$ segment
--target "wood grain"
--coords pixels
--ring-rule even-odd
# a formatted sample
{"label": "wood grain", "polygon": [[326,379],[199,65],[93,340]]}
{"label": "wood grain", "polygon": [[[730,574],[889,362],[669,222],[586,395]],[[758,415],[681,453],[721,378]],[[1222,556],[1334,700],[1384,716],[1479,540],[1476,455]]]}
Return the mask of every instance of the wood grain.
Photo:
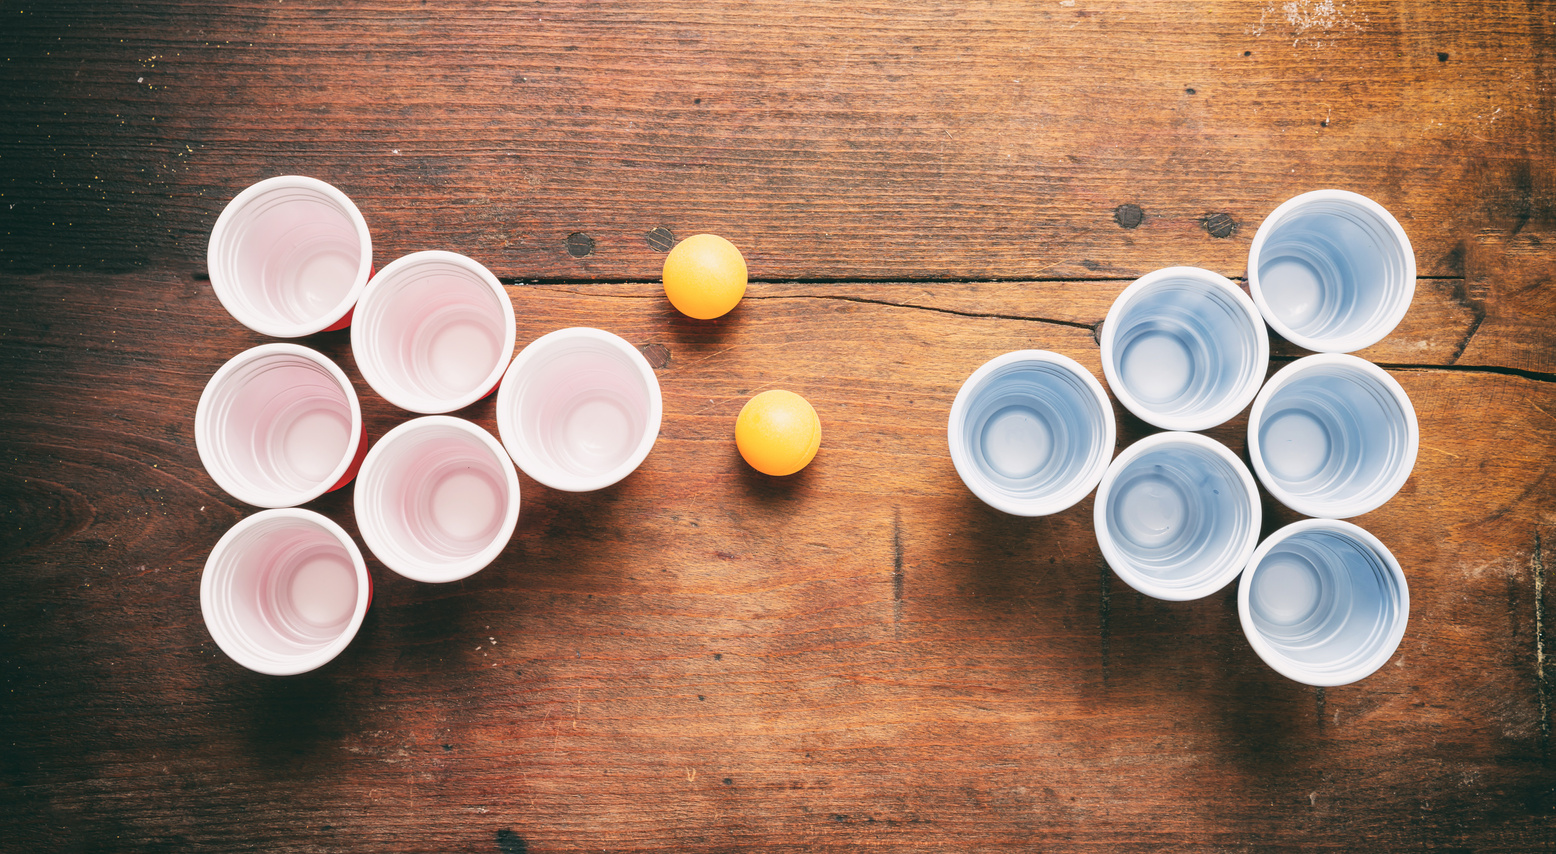
{"label": "wood grain", "polygon": [[[1127,277],[1179,262],[1239,275],[1258,222],[1283,199],[1329,185],[1369,194],[1399,216],[1414,243],[1422,275],[1461,277],[1467,247],[1485,227],[1553,226],[1552,19],[1549,3],[1413,3],[1225,2],[1209,7],[1153,3],[911,2],[463,2],[416,6],[395,0],[113,4],[65,1],[11,15],[3,39],[9,83],[0,99],[16,137],[4,145],[5,263],[13,269],[76,268],[119,270],[163,262],[196,264],[219,207],[245,185],[274,174],[302,172],[337,183],[362,206],[386,260],[415,249],[444,246],[485,259],[500,275],[528,279],[653,279],[660,259],[644,238],[652,228],[725,234],[745,249],[759,278],[983,279]],[[565,249],[569,234],[589,234],[596,251],[579,259]],[[1140,207],[1143,221],[1127,230],[1114,217],[1122,204]]]}
{"label": "wood grain", "polygon": [[[1383,851],[1458,844],[1479,850],[1522,850],[1550,836],[1549,714],[1533,671],[1541,632],[1533,591],[1552,504],[1556,387],[1542,379],[1428,368],[1395,371],[1422,415],[1423,454],[1404,492],[1360,522],[1384,539],[1408,568],[1413,606],[1405,645],[1386,668],[1359,684],[1317,693],[1269,672],[1241,639],[1232,590],[1179,606],[1140,598],[1105,570],[1090,532],[1090,500],[1053,518],[1021,520],[985,509],[962,488],[944,452],[944,418],[960,379],[984,358],[1020,345],[1057,349],[1098,370],[1091,332],[1074,325],[810,296],[757,294],[723,323],[681,321],[637,284],[603,296],[560,285],[513,287],[523,342],[559,325],[594,323],[670,353],[660,373],[667,413],[660,440],[642,468],[612,491],[582,496],[553,493],[525,479],[521,527],[501,559],[467,582],[413,585],[370,561],[378,592],[363,632],[338,661],[304,678],[263,680],[236,668],[208,640],[194,595],[205,552],[246,511],[207,481],[189,441],[191,401],[225,355],[262,340],[225,319],[202,284],[184,278],[112,277],[81,287],[27,278],[15,308],[38,325],[7,335],[7,376],[29,410],[5,416],[7,506],[28,533],[7,543],[7,632],[7,696],[9,835],[33,848],[333,850],[343,848],[522,850],[969,849],[1354,848],[1358,838]],[[727,434],[746,396],[777,384],[804,392],[822,413],[826,440],[814,465],[790,481],[753,474],[740,463]],[[369,432],[375,439],[404,416],[367,393]],[[348,489],[313,504],[355,534]],[[340,333],[310,338],[359,380]],[[73,347],[49,346],[43,316],[79,332]],[[1243,453],[1244,418],[1210,433]],[[1266,530],[1296,518],[1266,499]],[[1149,431],[1123,416],[1121,447]],[[463,413],[492,429],[489,401]],[[1065,299],[1022,308],[1059,314]],[[92,291],[102,307],[68,297]]]}
{"label": "wood grain", "polygon": [[[0,14],[0,570],[0,849],[26,851],[1232,851],[1556,850],[1556,775],[1552,763],[1556,365],[1552,286],[1556,210],[1553,3],[1352,3],[710,2],[59,2]],[[1324,185],[1367,192],[1402,219],[1422,274],[1406,321],[1364,356],[1386,366],[1413,398],[1423,435],[1416,470],[1398,497],[1359,520],[1404,564],[1413,598],[1406,640],[1384,669],[1357,684],[1318,691],[1274,675],[1242,639],[1233,589],[1188,604],[1147,600],[1112,576],[1095,545],[1089,500],[1056,516],[1020,520],[984,508],[958,480],[945,448],[946,417],[960,381],[990,356],[1021,347],[1056,349],[1101,375],[1093,329],[1129,280],[1158,266],[1193,263],[1240,279],[1257,223],[1282,199]],[[208,376],[230,356],[266,340],[231,321],[203,279],[205,239],[224,201],[255,179],[309,173],[342,186],[369,217],[379,263],[427,247],[470,253],[509,283],[522,344],[563,325],[598,325],[652,351],[666,406],[659,442],[637,473],[602,493],[558,494],[524,477],[520,527],[499,560],[465,582],[409,583],[369,557],[376,598],[358,637],[335,662],[300,678],[264,678],[239,669],[211,642],[198,609],[199,572],[214,541],[250,512],[209,481],[193,448],[193,407]],[[715,323],[675,315],[655,281],[669,241],[704,230],[727,235],[746,252],[754,280],[740,308]],[[752,393],[775,386],[805,394],[824,422],[821,454],[801,475],[773,480],[745,468],[731,442],[735,414]],[[370,440],[407,418],[363,385],[344,332],[302,339],[341,363],[360,392]],[[357,533],[349,487],[309,504]],[[1208,434],[1245,454],[1246,413]],[[1122,448],[1153,430],[1118,409]],[[1298,518],[1265,496],[1265,533]],[[492,400],[458,413],[494,429]],[[1272,370],[1303,352],[1275,339]]]}

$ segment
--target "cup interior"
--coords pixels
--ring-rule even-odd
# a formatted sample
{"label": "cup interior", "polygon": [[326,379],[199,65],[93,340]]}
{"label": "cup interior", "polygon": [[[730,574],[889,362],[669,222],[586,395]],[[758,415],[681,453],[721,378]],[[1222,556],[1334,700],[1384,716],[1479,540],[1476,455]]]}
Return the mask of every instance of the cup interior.
{"label": "cup interior", "polygon": [[1094,390],[1076,371],[1056,362],[1031,359],[1008,362],[977,379],[959,396],[964,404],[953,423],[952,440],[956,444],[958,469],[973,492],[996,508],[1021,515],[1039,515],[1064,509],[1080,499],[1097,481],[1111,454],[1113,436],[1111,410],[1104,410]]}
{"label": "cup interior", "polygon": [[1257,252],[1254,285],[1279,332],[1312,349],[1350,351],[1373,343],[1391,331],[1407,308],[1415,288],[1412,249],[1393,219],[1372,206],[1344,197],[1327,197],[1308,200],[1283,213],[1276,221],[1260,228],[1268,230]]}
{"label": "cup interior", "polygon": [[1278,387],[1267,399],[1254,424],[1255,452],[1275,496],[1303,513],[1334,518],[1356,515],[1382,504],[1397,491],[1413,466],[1416,449],[1408,400],[1358,365],[1318,364]]}
{"label": "cup interior", "polygon": [[1208,439],[1164,439],[1131,459],[1120,458],[1104,479],[1103,495],[1099,493],[1099,537],[1110,564],[1123,579],[1146,594],[1166,599],[1195,599],[1221,588],[1242,569],[1256,545],[1261,518],[1259,502],[1251,477],[1230,452],[1218,453]]}
{"label": "cup interior", "polygon": [[295,328],[294,336],[320,330],[349,310],[352,294],[366,280],[370,251],[360,213],[346,201],[308,183],[279,182],[251,187],[252,194],[241,194],[223,213],[221,227],[213,241],[210,274],[225,302],[231,301],[239,319],[265,333],[279,328]]}
{"label": "cup interior", "polygon": [[1263,380],[1268,361],[1268,339],[1250,301],[1229,284],[1223,289],[1204,279],[1204,273],[1169,273],[1165,277],[1145,281],[1142,288],[1121,294],[1119,310],[1111,313],[1104,331],[1104,356],[1108,377],[1121,401],[1142,418],[1164,428],[1183,430],[1205,429],[1224,422],[1252,400]]}
{"label": "cup interior", "polygon": [[369,285],[353,321],[353,346],[365,378],[385,399],[415,412],[447,412],[469,404],[493,390],[511,354],[515,335],[512,302],[495,278],[470,260],[440,252],[410,255],[386,267]]}
{"label": "cup interior", "polygon": [[572,335],[550,334],[527,347],[508,375],[499,417],[509,420],[503,424],[503,440],[521,468],[529,475],[556,488],[599,488],[624,476],[642,460],[658,431],[660,416],[659,390],[650,367],[629,344],[605,333]]}
{"label": "cup interior", "polygon": [[1281,672],[1310,684],[1344,684],[1372,672],[1396,650],[1408,614],[1408,597],[1403,576],[1379,548],[1345,531],[1311,527],[1279,540],[1249,567],[1244,601],[1248,626],[1256,633],[1261,653]]}
{"label": "cup interior", "polygon": [[357,480],[356,505],[360,529],[375,555],[392,569],[419,580],[451,580],[469,575],[491,561],[506,543],[517,517],[517,482],[506,456],[472,431],[480,428],[420,419],[386,435],[369,455]]}
{"label": "cup interior", "polygon": [[258,506],[271,507],[293,506],[318,496],[336,483],[361,434],[353,391],[321,363],[294,352],[272,351],[242,354],[214,377],[203,396],[197,434],[202,460],[215,480],[237,498]]}
{"label": "cup interior", "polygon": [[332,531],[319,522],[297,516],[259,514],[224,537],[208,559],[202,583],[205,618],[215,640],[231,658],[252,669],[275,674],[297,673],[316,667],[332,658],[353,636],[367,606],[366,572],[360,554],[338,529]]}

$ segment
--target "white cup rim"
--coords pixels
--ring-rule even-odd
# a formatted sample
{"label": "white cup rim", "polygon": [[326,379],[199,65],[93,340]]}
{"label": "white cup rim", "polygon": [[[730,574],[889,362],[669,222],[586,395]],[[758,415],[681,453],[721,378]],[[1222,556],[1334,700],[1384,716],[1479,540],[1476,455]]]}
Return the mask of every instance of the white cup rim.
{"label": "white cup rim", "polygon": [[[1402,640],[1409,619],[1410,601],[1408,582],[1396,557],[1374,534],[1344,519],[1302,519],[1277,530],[1264,540],[1251,556],[1239,584],[1238,597],[1239,618],[1245,635],[1257,655],[1272,669],[1293,681],[1319,687],[1332,687],[1355,682],[1375,672],[1393,656]],[[1359,542],[1374,552],[1398,583],[1400,618],[1390,628],[1389,634],[1373,656],[1345,669],[1322,674],[1291,661],[1266,640],[1254,624],[1250,606],[1251,589],[1257,566],[1276,547],[1293,536],[1311,530],[1326,531],[1346,536]]]}
{"label": "white cup rim", "polygon": [[[235,355],[219,368],[207,383],[197,404],[195,419],[196,450],[205,470],[224,491],[243,502],[262,508],[290,507],[306,503],[322,495],[340,482],[355,460],[363,438],[363,419],[358,397],[348,377],[333,360],[310,348],[287,342],[274,342],[256,346]],[[234,373],[252,362],[272,356],[290,356],[308,361],[327,371],[345,393],[351,413],[350,435],[341,459],[332,470],[313,487],[290,495],[274,496],[250,491],[245,483],[233,477],[205,436],[214,428],[212,398],[218,388]]]}
{"label": "white cup rim", "polygon": [[[1300,358],[1285,366],[1270,377],[1255,399],[1248,419],[1247,436],[1250,461],[1259,481],[1272,496],[1290,509],[1311,517],[1327,519],[1344,519],[1362,515],[1381,506],[1397,494],[1412,473],[1418,453],[1420,440],[1418,419],[1408,395],[1396,379],[1372,362],[1350,354],[1338,353],[1319,353]],[[1342,367],[1358,371],[1378,383],[1398,405],[1405,418],[1406,438],[1402,464],[1386,483],[1371,496],[1347,502],[1311,500],[1283,488],[1268,468],[1259,439],[1259,432],[1268,404],[1280,390],[1308,373],[1329,367]]]}
{"label": "white cup rim", "polygon": [[[1008,352],[994,357],[975,370],[962,384],[953,403],[948,422],[947,439],[953,464],[961,480],[973,494],[995,509],[1012,515],[1030,517],[1049,515],[1068,509],[1083,499],[1099,482],[1111,459],[1116,441],[1116,425],[1111,403],[1102,385],[1089,370],[1070,357],[1048,350],[1027,349]],[[958,441],[959,427],[966,418],[966,411],[972,404],[972,392],[990,375],[1012,364],[1028,363],[1053,365],[1075,376],[1089,392],[1101,411],[1104,431],[1098,446],[1100,452],[1089,463],[1083,474],[1064,489],[1052,494],[1028,500],[1015,500],[985,483],[962,443]]]}
{"label": "white cup rim", "polygon": [[[663,417],[662,393],[654,370],[640,351],[620,336],[593,327],[568,327],[544,334],[525,346],[514,359],[502,380],[497,394],[496,421],[502,443],[514,462],[527,476],[550,488],[567,492],[588,492],[611,486],[635,471],[646,458],[657,440]],[[545,356],[549,348],[568,341],[579,339],[600,343],[618,352],[635,368],[649,395],[649,410],[643,435],[631,453],[612,469],[592,476],[581,476],[560,469],[532,452],[518,425],[519,388],[531,363]]]}
{"label": "white cup rim", "polygon": [[[1172,431],[1149,435],[1126,448],[1109,465],[1098,486],[1093,515],[1094,530],[1104,558],[1119,577],[1135,590],[1158,599],[1176,601],[1200,599],[1222,589],[1242,572],[1257,545],[1262,516],[1262,506],[1256,482],[1245,464],[1223,443],[1199,433]],[[1116,544],[1107,525],[1107,503],[1115,482],[1132,463],[1147,453],[1170,446],[1185,446],[1205,450],[1229,465],[1242,485],[1244,498],[1250,511],[1252,522],[1235,559],[1227,562],[1218,572],[1191,585],[1165,585],[1138,571]]]}
{"label": "white cup rim", "polygon": [[[372,241],[365,219],[353,201],[336,187],[319,179],[300,175],[281,175],[259,181],[240,192],[224,207],[212,229],[207,246],[207,274],[213,290],[230,315],[255,332],[279,338],[296,338],[318,333],[338,323],[355,307],[372,271]],[[226,232],[233,227],[239,212],[257,197],[276,190],[289,188],[309,190],[325,197],[342,209],[355,230],[362,252],[350,288],[335,305],[315,318],[299,323],[280,322],[250,312],[237,295],[233,283],[228,281],[217,250],[226,241]]]}
{"label": "white cup rim", "polygon": [[[1408,312],[1416,285],[1416,263],[1412,245],[1401,224],[1387,209],[1369,197],[1351,191],[1336,189],[1322,189],[1302,193],[1278,205],[1259,225],[1249,248],[1247,275],[1251,296],[1266,323],[1287,341],[1314,352],[1348,353],[1363,349],[1377,343],[1393,331]],[[1378,220],[1400,247],[1404,262],[1405,298],[1396,302],[1376,325],[1345,336],[1331,337],[1308,336],[1294,330],[1278,316],[1264,295],[1258,267],[1264,245],[1282,221],[1303,207],[1321,202],[1341,202],[1362,208]]]}
{"label": "white cup rim", "polygon": [[[392,261],[376,274],[361,295],[351,327],[352,349],[364,380],[381,396],[401,409],[422,414],[441,414],[455,411],[470,405],[492,393],[507,369],[516,341],[516,316],[511,297],[496,276],[486,267],[468,256],[445,250],[424,250],[411,253]],[[492,292],[503,312],[503,341],[498,350],[498,355],[484,378],[471,390],[455,398],[441,398],[419,394],[393,379],[381,362],[374,346],[375,314],[393,284],[402,276],[415,275],[418,268],[432,265],[456,268],[483,284]]]}
{"label": "white cup rim", "polygon": [[[401,423],[380,438],[367,453],[358,476],[354,505],[359,530],[368,548],[379,561],[396,573],[412,580],[430,583],[443,583],[467,578],[489,565],[509,545],[520,511],[520,486],[514,467],[505,450],[487,430],[466,419],[447,415],[427,415]],[[482,550],[458,561],[438,562],[406,561],[379,526],[378,519],[368,507],[375,496],[364,493],[374,485],[377,470],[387,449],[407,435],[428,429],[452,429],[472,437],[491,453],[503,475],[509,498],[498,531]]]}
{"label": "white cup rim", "polygon": [[1202,413],[1180,416],[1159,412],[1135,396],[1123,381],[1114,357],[1117,337],[1124,313],[1138,300],[1144,298],[1166,281],[1188,281],[1224,295],[1242,311],[1254,333],[1256,364],[1267,365],[1269,358],[1269,343],[1260,311],[1250,296],[1226,277],[1212,271],[1192,266],[1172,266],[1151,271],[1130,284],[1115,298],[1104,320],[1099,338],[1102,366],[1109,388],[1122,405],[1132,413],[1153,426],[1172,431],[1198,431],[1217,426],[1232,418],[1252,401],[1264,379],[1264,368],[1249,376],[1234,395],[1230,395],[1221,405]]}
{"label": "white cup rim", "polygon": [[[276,508],[263,510],[240,521],[226,532],[213,547],[201,574],[201,602],[203,619],[212,638],[227,656],[243,667],[263,674],[279,676],[295,675],[316,669],[334,659],[355,637],[363,621],[372,597],[372,582],[360,550],[354,541],[339,524],[314,511],[301,508]],[[356,599],[350,619],[338,637],[306,655],[291,656],[282,661],[251,656],[222,617],[223,608],[216,596],[213,565],[221,554],[250,529],[273,521],[289,519],[316,526],[341,544],[350,559],[357,582]]]}

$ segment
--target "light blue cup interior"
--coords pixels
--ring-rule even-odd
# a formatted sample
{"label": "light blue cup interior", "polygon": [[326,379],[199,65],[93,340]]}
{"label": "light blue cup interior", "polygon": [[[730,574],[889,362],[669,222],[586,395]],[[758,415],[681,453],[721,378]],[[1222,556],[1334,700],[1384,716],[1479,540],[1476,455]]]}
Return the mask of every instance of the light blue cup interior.
{"label": "light blue cup interior", "polygon": [[1300,512],[1328,518],[1350,517],[1377,507],[1395,492],[1413,464],[1416,451],[1411,429],[1413,418],[1379,381],[1360,370],[1342,365],[1329,365],[1308,372],[1279,388],[1266,402],[1256,426],[1255,438],[1268,483],[1278,498]]}
{"label": "light blue cup interior", "polygon": [[1408,614],[1408,595],[1403,577],[1370,543],[1342,531],[1308,528],[1279,541],[1247,570],[1246,624],[1258,633],[1256,648],[1272,667],[1307,684],[1344,684],[1371,673],[1395,652]]}
{"label": "light blue cup interior", "polygon": [[1414,290],[1414,266],[1409,243],[1387,213],[1345,198],[1311,201],[1271,225],[1256,259],[1256,284],[1278,330],[1302,345],[1313,349],[1349,351],[1374,342],[1393,328]]}
{"label": "light blue cup interior", "polygon": [[1104,356],[1110,363],[1109,378],[1122,402],[1140,417],[1162,428],[1185,430],[1207,429],[1227,420],[1252,399],[1264,377],[1268,362],[1267,337],[1262,323],[1232,295],[1207,282],[1208,271],[1188,270],[1146,283],[1148,288],[1121,296],[1127,300],[1110,320],[1112,341]]}
{"label": "light blue cup interior", "polygon": [[1257,540],[1261,516],[1251,477],[1237,469],[1242,465],[1209,449],[1182,441],[1165,441],[1123,464],[1119,470],[1106,476],[1099,537],[1110,565],[1128,584],[1149,595],[1176,600],[1199,598],[1219,590],[1242,569]]}
{"label": "light blue cup interior", "polygon": [[1095,484],[1113,449],[1112,412],[1102,408],[1095,391],[1077,374],[1057,363],[1029,360],[1009,363],[987,374],[972,389],[963,391],[965,406],[959,413],[960,424],[953,424],[952,441],[961,443],[958,467],[969,489],[996,508],[1020,515],[1040,515],[1064,509],[1079,500]]}

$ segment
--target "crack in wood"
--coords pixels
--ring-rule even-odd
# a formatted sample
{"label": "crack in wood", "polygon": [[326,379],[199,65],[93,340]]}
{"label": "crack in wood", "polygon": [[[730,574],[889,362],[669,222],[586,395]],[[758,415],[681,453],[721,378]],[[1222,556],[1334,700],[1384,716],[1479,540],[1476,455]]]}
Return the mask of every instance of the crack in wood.
{"label": "crack in wood", "polygon": [[[1438,371],[1462,373],[1488,373],[1521,378],[1539,382],[1556,382],[1556,373],[1493,365],[1428,364],[1375,362],[1377,366],[1386,370],[1411,371]],[[1295,361],[1303,356],[1271,355],[1270,362],[1276,365],[1284,365]]]}
{"label": "crack in wood", "polygon": [[[885,307],[925,311],[960,317],[1041,323],[1088,331],[1095,340],[1100,340],[1100,320],[1091,323],[1036,316],[967,311],[912,303],[844,295],[814,294],[747,294],[744,299],[750,301],[806,299],[830,300]],[[1556,383],[1556,373],[1495,365],[1427,364],[1376,362],[1377,366],[1387,370],[1420,371],[1428,370],[1495,374],[1518,377],[1540,382]],[[563,288],[557,283],[504,281],[510,285],[544,285],[560,292],[574,295],[621,299],[653,300],[664,299],[660,293],[632,294],[601,294]],[[1294,361],[1301,356],[1271,355],[1271,364],[1286,364]],[[1458,358],[1473,332],[1473,327],[1453,359]],[[626,284],[630,282],[601,282],[590,284]]]}
{"label": "crack in wood", "polygon": [[787,294],[781,295],[746,297],[750,299],[781,299],[800,298],[833,300],[880,306],[920,310],[976,319],[992,319],[1044,323],[1089,331],[1093,329],[1095,322],[1090,323],[1032,316],[981,312],[974,312],[916,304],[841,295],[800,295]]}
{"label": "crack in wood", "polygon": [[[954,278],[942,276],[915,277],[911,275],[832,277],[826,276],[769,278],[748,276],[748,284],[790,285],[881,284],[932,285],[1030,284],[1034,285],[1115,282],[1126,284],[1133,281],[1133,276],[1113,274],[1104,276],[1047,277],[1033,275],[993,276],[977,278]],[[605,276],[585,278],[574,276],[532,277],[498,276],[499,283],[509,286],[561,286],[634,284],[651,283],[656,280],[639,276]],[[1459,276],[1430,276],[1418,275],[1417,280],[1455,279]],[[1246,281],[1242,276],[1228,276],[1234,282]]]}

